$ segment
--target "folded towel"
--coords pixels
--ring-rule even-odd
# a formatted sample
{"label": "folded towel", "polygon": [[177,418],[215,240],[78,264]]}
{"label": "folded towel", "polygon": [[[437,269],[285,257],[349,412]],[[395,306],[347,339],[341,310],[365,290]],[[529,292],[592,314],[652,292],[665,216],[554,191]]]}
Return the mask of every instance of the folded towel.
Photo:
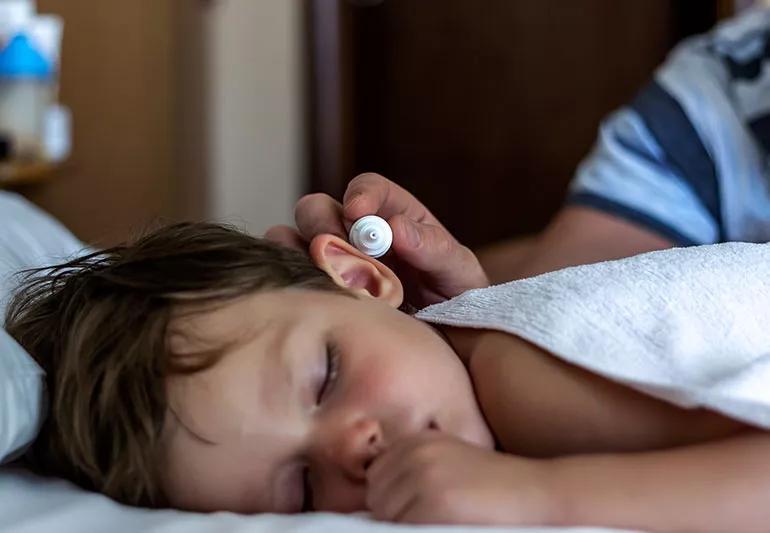
{"label": "folded towel", "polygon": [[729,243],[658,251],[616,261],[574,267],[492,287],[469,291],[451,300],[425,308],[414,316],[431,323],[504,331],[519,336],[566,361],[650,395],[685,408],[705,407],[749,424],[770,430],[770,244]]}

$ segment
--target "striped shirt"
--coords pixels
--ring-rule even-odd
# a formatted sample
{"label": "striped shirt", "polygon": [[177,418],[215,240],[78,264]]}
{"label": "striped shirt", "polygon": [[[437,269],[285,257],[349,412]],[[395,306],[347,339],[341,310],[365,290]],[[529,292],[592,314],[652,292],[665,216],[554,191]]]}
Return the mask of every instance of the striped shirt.
{"label": "striped shirt", "polygon": [[708,34],[687,39],[675,48],[648,86],[644,87],[632,103],[611,115],[601,126],[598,140],[591,154],[582,162],[570,187],[567,203],[593,207],[642,225],[680,245],[690,245],[730,241],[770,242],[770,8],[752,10],[719,25]]}

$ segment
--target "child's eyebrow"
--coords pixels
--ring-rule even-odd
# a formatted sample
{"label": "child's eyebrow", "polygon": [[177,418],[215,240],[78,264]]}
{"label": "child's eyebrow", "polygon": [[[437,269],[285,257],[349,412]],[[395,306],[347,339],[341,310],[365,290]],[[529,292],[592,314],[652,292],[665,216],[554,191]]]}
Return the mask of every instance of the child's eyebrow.
{"label": "child's eyebrow", "polygon": [[180,426],[194,439],[200,442],[210,446],[215,446],[219,444],[219,443],[209,440],[203,437],[197,433],[191,430],[181,419],[174,410],[173,408],[169,407],[169,410]]}

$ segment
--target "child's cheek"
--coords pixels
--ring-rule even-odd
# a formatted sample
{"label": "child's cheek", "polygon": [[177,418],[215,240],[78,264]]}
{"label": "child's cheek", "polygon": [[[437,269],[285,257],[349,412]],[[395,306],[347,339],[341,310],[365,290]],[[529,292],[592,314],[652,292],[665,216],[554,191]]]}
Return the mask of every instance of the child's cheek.
{"label": "child's cheek", "polygon": [[420,372],[416,369],[405,368],[397,364],[396,360],[384,356],[362,361],[348,377],[346,400],[359,409],[363,409],[380,412],[388,412],[399,411],[405,406],[414,405],[419,388],[415,385],[415,381],[420,381]]}

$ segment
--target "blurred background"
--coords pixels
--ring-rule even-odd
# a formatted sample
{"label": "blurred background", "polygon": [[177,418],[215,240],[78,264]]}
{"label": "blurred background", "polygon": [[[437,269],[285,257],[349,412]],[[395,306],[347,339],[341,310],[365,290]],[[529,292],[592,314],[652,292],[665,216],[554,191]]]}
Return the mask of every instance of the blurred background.
{"label": "blurred background", "polygon": [[474,247],[540,230],[560,205],[576,165],[589,151],[602,117],[634,96],[676,42],[706,29],[752,2],[723,0],[87,0],[37,0],[37,11],[60,16],[64,24],[57,97],[71,112],[72,151],[66,160],[30,177],[5,175],[0,185],[21,193],[56,215],[81,238],[100,245],[116,243],[155,220],[218,219],[233,222],[259,235],[272,224],[292,222],[293,204],[305,192],[322,191],[340,197],[348,181],[361,171],[380,172],[415,193],[463,242]]}

